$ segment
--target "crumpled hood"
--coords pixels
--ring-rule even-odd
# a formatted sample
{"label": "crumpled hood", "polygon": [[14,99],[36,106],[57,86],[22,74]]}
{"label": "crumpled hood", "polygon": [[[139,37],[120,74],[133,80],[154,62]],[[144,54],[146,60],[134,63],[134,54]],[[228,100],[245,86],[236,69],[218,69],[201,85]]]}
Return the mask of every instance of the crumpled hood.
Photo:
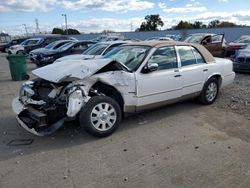
{"label": "crumpled hood", "polygon": [[54,63],[38,69],[32,71],[33,74],[43,79],[56,83],[63,81],[67,78],[74,78],[83,79],[88,77],[94,74],[99,70],[113,61],[112,59],[106,59],[78,60],[74,60],[70,59],[72,60],[68,60],[58,63]]}
{"label": "crumpled hood", "polygon": [[95,59],[103,56],[97,55],[87,55],[77,54],[75,55],[70,55],[62,57],[56,60],[55,63],[60,62],[62,62],[66,60],[80,60]]}

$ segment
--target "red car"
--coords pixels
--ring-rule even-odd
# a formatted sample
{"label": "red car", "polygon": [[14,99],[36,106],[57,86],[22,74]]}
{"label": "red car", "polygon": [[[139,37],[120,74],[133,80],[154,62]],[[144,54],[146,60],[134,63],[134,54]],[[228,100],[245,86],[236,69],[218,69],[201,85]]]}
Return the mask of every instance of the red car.
{"label": "red car", "polygon": [[235,52],[240,49],[244,49],[249,43],[250,45],[250,35],[245,35],[243,36],[242,36],[238,39],[234,41],[227,44],[225,48],[225,56],[227,57],[231,57],[229,56],[235,55]]}

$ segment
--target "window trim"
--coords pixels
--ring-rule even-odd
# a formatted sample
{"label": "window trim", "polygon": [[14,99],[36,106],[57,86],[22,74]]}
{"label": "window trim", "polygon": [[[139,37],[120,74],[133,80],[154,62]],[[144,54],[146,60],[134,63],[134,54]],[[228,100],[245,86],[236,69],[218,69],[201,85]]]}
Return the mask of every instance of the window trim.
{"label": "window trim", "polygon": [[168,71],[172,70],[176,70],[179,69],[179,62],[177,53],[176,48],[176,46],[174,45],[166,45],[168,46],[163,46],[155,48],[155,50],[151,53],[149,58],[147,60],[144,66],[143,67],[147,66],[149,62],[150,59],[158,49],[163,48],[171,47],[175,50],[174,51],[176,58],[176,63],[177,67],[172,68],[168,69],[160,69],[162,70],[158,69],[158,70],[154,72]]}
{"label": "window trim", "polygon": [[[206,63],[204,57],[203,56],[195,47],[191,46],[190,46],[194,55],[196,59],[196,62],[197,66],[199,64],[205,64]],[[194,50],[195,50],[201,55],[203,62],[204,63],[198,63],[198,59],[196,54],[195,54]]]}
{"label": "window trim", "polygon": [[[179,61],[179,65],[180,67],[178,68],[182,68],[194,66],[199,66],[205,64],[207,63],[206,62],[203,56],[198,49],[197,49],[193,46],[189,45],[176,45],[176,51]],[[196,64],[186,65],[188,66],[182,66],[182,64],[180,56],[178,49],[178,47],[190,47],[191,50],[195,58]],[[198,63],[197,57],[194,53],[193,48],[197,50],[198,53],[200,53],[201,57],[202,55],[203,60],[205,63]]]}

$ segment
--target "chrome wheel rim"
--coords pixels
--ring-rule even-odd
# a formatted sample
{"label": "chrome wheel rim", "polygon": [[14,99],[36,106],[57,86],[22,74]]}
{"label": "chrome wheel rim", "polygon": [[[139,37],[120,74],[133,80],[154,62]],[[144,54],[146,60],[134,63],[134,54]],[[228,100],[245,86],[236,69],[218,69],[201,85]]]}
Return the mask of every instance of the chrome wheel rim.
{"label": "chrome wheel rim", "polygon": [[91,116],[91,122],[92,124],[97,130],[102,131],[106,131],[110,129],[114,126],[115,122],[116,122],[117,116],[115,109],[111,104],[107,103],[101,103],[97,105],[92,109]]}
{"label": "chrome wheel rim", "polygon": [[210,102],[212,102],[215,98],[217,94],[217,89],[218,91],[217,84],[213,82],[209,84],[207,88],[206,95],[207,100]]}

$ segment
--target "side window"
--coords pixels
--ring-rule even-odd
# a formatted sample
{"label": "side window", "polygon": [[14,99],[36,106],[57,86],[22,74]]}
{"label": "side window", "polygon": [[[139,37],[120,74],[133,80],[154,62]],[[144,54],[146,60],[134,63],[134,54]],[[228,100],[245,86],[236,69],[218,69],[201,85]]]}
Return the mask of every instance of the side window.
{"label": "side window", "polygon": [[212,43],[221,43],[222,41],[223,35],[215,35],[211,37],[212,41]]}
{"label": "side window", "polygon": [[108,53],[112,50],[118,46],[122,45],[119,43],[112,45],[109,47],[108,46],[108,50],[107,48],[103,55],[104,55]]}
{"label": "side window", "polygon": [[82,51],[86,50],[88,46],[86,45],[88,44],[79,44],[75,46],[72,48],[72,50],[77,51]]}
{"label": "side window", "polygon": [[200,64],[205,63],[204,59],[198,50],[192,47],[191,47],[196,58],[198,64]]}
{"label": "side window", "polygon": [[159,70],[169,69],[176,68],[178,67],[177,58],[176,56],[175,49],[173,46],[168,46],[170,47],[162,47],[157,49],[151,57],[148,62],[148,64],[150,64],[154,63],[158,64],[159,68]]}
{"label": "side window", "polygon": [[196,57],[194,55],[192,48],[189,46],[177,46],[178,52],[180,57],[181,63],[181,65],[184,66],[192,65],[197,63],[196,61]]}

